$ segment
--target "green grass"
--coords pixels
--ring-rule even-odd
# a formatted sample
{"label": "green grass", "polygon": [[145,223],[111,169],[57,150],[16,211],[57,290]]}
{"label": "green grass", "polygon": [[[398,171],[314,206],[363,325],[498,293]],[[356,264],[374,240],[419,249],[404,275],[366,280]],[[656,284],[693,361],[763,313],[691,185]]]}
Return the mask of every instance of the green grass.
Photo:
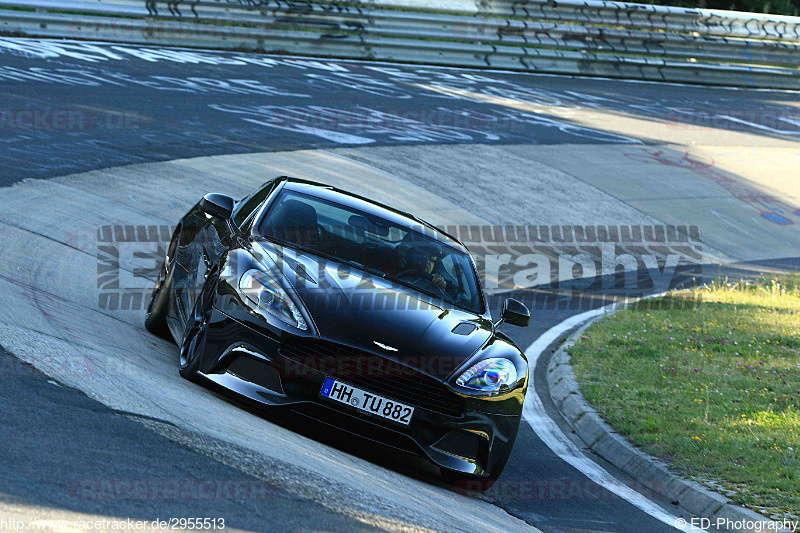
{"label": "green grass", "polygon": [[[800,519],[800,299],[800,275],[796,274],[748,283],[716,283],[692,293],[676,293],[662,300],[619,312],[592,325],[570,350],[571,359],[584,396],[616,430],[654,455],[668,461],[677,473],[701,481],[736,501],[776,517]],[[683,301],[700,301],[697,305],[664,305]]]}

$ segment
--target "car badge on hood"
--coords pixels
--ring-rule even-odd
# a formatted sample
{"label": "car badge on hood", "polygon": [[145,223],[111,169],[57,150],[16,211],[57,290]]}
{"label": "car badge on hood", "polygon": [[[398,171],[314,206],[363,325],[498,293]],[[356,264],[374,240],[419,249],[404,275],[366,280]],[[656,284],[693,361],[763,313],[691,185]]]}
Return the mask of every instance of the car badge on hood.
{"label": "car badge on hood", "polygon": [[381,343],[376,341],[373,341],[374,345],[375,344],[381,348],[388,351],[398,351],[397,348],[392,347]]}

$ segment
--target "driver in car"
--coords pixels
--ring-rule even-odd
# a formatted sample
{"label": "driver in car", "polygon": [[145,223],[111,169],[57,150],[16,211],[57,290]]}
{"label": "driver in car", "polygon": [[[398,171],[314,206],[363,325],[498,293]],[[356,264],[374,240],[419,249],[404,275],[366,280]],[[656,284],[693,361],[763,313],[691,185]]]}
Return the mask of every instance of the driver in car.
{"label": "driver in car", "polygon": [[425,274],[429,275],[432,283],[442,290],[447,290],[447,281],[439,274],[432,271],[436,265],[438,258],[434,256],[430,256],[424,268]]}
{"label": "driver in car", "polygon": [[433,272],[439,259],[439,251],[416,246],[406,257],[406,270],[399,277],[423,289],[431,284],[443,291],[448,290],[448,283],[439,273]]}

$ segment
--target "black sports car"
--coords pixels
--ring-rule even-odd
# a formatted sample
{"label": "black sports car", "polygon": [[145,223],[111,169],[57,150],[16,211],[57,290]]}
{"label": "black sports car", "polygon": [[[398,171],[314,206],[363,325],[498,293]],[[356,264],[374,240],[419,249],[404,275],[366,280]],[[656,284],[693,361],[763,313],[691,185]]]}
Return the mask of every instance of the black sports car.
{"label": "black sports car", "polygon": [[506,300],[499,323],[493,323],[474,263],[465,247],[451,236],[413,216],[331,187],[294,178],[278,177],[238,202],[219,194],[208,194],[178,222],[147,311],[146,326],[151,332],[176,339],[180,347],[180,375],[190,379],[204,378],[266,406],[279,406],[374,441],[427,458],[453,481],[478,480],[477,488],[487,489],[501,473],[516,438],[528,381],[527,357],[497,328],[501,321],[527,327],[531,315],[521,302]]}

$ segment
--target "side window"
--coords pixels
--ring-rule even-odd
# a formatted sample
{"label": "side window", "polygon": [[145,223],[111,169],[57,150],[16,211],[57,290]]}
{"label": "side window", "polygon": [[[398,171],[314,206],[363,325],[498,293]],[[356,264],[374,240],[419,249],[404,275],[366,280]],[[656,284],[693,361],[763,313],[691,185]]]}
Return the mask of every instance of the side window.
{"label": "side window", "polygon": [[253,193],[242,199],[236,206],[233,213],[233,222],[240,228],[244,225],[250,215],[259,208],[273,190],[279,181],[276,179],[266,183]]}

